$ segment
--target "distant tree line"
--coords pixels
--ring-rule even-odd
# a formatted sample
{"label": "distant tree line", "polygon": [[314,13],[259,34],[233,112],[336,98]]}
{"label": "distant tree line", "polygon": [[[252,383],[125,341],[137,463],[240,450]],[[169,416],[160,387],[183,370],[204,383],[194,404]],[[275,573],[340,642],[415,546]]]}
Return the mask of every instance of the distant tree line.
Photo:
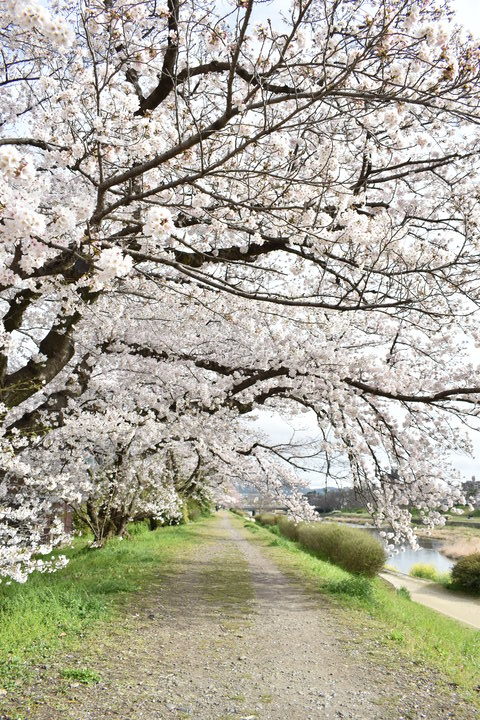
{"label": "distant tree line", "polygon": [[319,489],[305,493],[310,504],[314,506],[318,512],[324,513],[336,510],[354,510],[367,509],[367,502],[365,498],[361,496],[353,488],[332,488],[328,487],[324,489]]}

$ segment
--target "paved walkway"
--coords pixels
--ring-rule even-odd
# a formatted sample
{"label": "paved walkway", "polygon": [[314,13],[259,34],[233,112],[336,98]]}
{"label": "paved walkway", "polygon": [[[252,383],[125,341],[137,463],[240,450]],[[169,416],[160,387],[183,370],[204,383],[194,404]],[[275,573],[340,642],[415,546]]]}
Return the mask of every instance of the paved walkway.
{"label": "paved walkway", "polygon": [[413,601],[420,603],[438,612],[480,630],[480,601],[465,595],[455,594],[433,582],[390,571],[379,574],[384,579],[396,588],[405,587],[409,592]]}

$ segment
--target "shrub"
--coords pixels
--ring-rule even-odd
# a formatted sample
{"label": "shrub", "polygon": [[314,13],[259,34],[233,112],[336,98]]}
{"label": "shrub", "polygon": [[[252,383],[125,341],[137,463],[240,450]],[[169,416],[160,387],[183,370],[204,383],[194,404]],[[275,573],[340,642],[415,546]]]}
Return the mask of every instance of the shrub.
{"label": "shrub", "polygon": [[453,583],[460,588],[475,593],[480,593],[480,553],[473,553],[462,558],[453,566],[451,575]]}
{"label": "shrub", "polygon": [[298,525],[293,521],[282,515],[278,521],[278,525],[280,533],[285,537],[293,541],[298,541]]}
{"label": "shrub", "polygon": [[421,578],[436,581],[438,574],[436,569],[433,565],[422,563],[414,564],[410,570],[409,574],[413,577]]}
{"label": "shrub", "polygon": [[441,584],[445,586],[446,587],[451,588],[452,584],[452,580],[451,573],[449,572],[437,572],[436,582]]}
{"label": "shrub", "polygon": [[274,514],[275,513],[271,513],[265,512],[267,513],[259,513],[255,516],[255,520],[261,524],[265,526],[272,526],[276,525],[280,517]]}
{"label": "shrub", "polygon": [[409,574],[414,577],[427,579],[447,586],[451,586],[451,576],[449,572],[440,572],[432,565],[419,563],[412,566]]}
{"label": "shrub", "polygon": [[149,529],[148,525],[148,521],[143,520],[141,521],[137,521],[129,523],[127,527],[127,533],[129,537],[136,536],[148,531]]}
{"label": "shrub", "polygon": [[396,594],[399,596],[405,598],[403,599],[411,600],[411,595],[409,591],[406,587],[402,586],[396,590]]}
{"label": "shrub", "polygon": [[202,515],[202,506],[198,501],[193,498],[188,498],[186,502],[189,520],[194,521],[198,520]]}
{"label": "shrub", "polygon": [[319,522],[317,523],[303,523],[298,528],[298,539],[301,545],[320,558],[336,564],[350,572],[372,577],[377,574],[384,564],[386,557],[385,552],[379,541],[365,531],[339,525],[340,524]]}

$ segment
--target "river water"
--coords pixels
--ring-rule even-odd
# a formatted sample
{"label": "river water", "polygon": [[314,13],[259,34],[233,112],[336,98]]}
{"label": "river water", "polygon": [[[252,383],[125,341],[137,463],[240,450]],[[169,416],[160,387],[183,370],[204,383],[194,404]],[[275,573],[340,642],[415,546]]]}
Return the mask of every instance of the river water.
{"label": "river water", "polygon": [[421,563],[432,565],[440,572],[448,572],[454,564],[454,561],[446,557],[439,551],[445,541],[423,538],[419,539],[420,549],[415,551],[410,548],[398,551],[388,557],[387,564],[399,571],[408,574],[414,564]]}
{"label": "river water", "polygon": [[[407,575],[414,564],[421,563],[432,565],[440,572],[449,572],[455,561],[448,558],[441,553],[440,550],[445,541],[427,538],[419,538],[420,549],[416,550],[408,548],[398,551],[388,556],[386,563],[393,568]],[[361,526],[352,523],[351,525],[369,532],[377,536],[380,541],[381,539],[377,531],[366,526]]]}

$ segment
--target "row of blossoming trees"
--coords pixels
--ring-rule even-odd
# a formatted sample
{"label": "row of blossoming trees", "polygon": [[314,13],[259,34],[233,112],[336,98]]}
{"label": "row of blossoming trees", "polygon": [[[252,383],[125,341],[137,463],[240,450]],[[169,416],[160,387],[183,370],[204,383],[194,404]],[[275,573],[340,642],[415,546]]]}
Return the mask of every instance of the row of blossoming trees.
{"label": "row of blossoming trees", "polygon": [[[100,544],[110,533],[122,533],[131,517],[176,518],[184,496],[221,499],[237,480],[271,490],[296,484],[294,470],[314,454],[316,467],[333,478],[348,477],[400,540],[411,539],[409,507],[422,508],[429,523],[441,522],[439,511],[463,501],[448,461],[452,451],[468,451],[480,397],[475,349],[479,332],[479,49],[440,0],[296,0],[274,4],[250,0],[169,0],[164,6],[153,0],[4,0],[1,4],[0,186],[1,385],[0,576],[21,580],[45,562],[38,557],[64,538],[54,508],[65,501],[88,522]],[[318,430],[314,445],[304,448],[269,446],[244,420],[261,406],[290,416],[306,411],[315,416]],[[296,493],[287,496],[293,515],[309,512]]]}

